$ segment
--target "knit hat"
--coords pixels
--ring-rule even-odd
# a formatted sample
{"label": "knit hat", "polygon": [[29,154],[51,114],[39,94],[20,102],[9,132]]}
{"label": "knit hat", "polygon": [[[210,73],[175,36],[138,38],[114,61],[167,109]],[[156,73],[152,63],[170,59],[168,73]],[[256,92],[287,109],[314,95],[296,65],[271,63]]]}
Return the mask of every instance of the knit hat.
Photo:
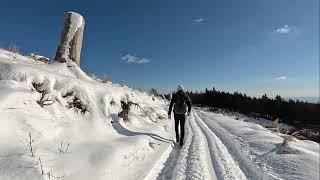
{"label": "knit hat", "polygon": [[178,84],[177,89],[177,91],[183,91],[184,89],[184,87],[180,84]]}

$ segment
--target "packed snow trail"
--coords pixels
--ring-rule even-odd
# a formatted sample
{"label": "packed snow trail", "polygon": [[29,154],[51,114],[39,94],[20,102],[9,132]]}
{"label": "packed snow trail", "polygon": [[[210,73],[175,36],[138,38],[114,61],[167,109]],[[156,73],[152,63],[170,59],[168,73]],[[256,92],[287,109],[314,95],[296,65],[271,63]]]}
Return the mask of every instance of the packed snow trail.
{"label": "packed snow trail", "polygon": [[[262,174],[253,163],[248,161],[245,156],[238,152],[229,153],[229,149],[226,146],[204,122],[195,110],[187,120],[186,127],[186,138],[184,146],[181,149],[176,147],[173,150],[158,177],[159,180],[166,179],[264,179]],[[240,156],[236,158],[231,155],[237,155]],[[239,168],[239,164],[244,167]]]}
{"label": "packed snow trail", "polygon": [[[191,116],[186,118],[186,137],[184,145],[181,149],[175,146],[169,156],[157,178],[158,180],[171,179],[250,179],[254,180],[275,179],[319,179],[319,153],[319,145],[311,141],[306,141],[292,140],[289,145],[283,148],[283,137],[285,135],[271,131],[258,124],[233,119],[232,117],[221,114],[207,112],[195,109]],[[309,164],[305,166],[299,165],[305,163]]]}

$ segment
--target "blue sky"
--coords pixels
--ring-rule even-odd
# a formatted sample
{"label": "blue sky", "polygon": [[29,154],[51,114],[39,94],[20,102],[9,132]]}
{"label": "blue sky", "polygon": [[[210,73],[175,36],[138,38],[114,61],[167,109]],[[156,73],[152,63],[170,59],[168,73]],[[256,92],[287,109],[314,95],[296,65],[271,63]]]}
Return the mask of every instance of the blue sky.
{"label": "blue sky", "polygon": [[319,90],[319,0],[240,0],[206,0],[193,1],[151,0],[73,1],[64,1],[60,0],[48,1],[1,0],[0,13],[1,22],[0,35],[0,42],[19,46],[24,52],[36,52],[49,57],[54,56],[63,22],[64,14],[69,11],[75,11],[84,16],[86,22],[81,60],[81,69],[98,74],[106,74],[110,79],[142,89],[156,88],[162,91],[169,91],[174,90],[177,83],[182,83],[186,89],[197,90],[214,87],[220,90],[245,92],[253,96],[259,96],[265,93],[271,96],[278,94],[285,96],[318,96]]}

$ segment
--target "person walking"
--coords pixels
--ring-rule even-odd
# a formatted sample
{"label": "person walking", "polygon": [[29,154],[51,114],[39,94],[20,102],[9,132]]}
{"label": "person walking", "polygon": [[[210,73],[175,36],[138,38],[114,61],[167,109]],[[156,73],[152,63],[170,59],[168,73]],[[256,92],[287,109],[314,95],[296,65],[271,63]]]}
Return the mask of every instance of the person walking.
{"label": "person walking", "polygon": [[[189,97],[184,91],[184,90],[183,86],[179,84],[177,87],[177,92],[173,94],[170,104],[169,108],[168,117],[171,118],[171,112],[173,107],[175,126],[176,138],[176,142],[181,144],[179,145],[182,146],[183,146],[184,133],[185,117],[186,111],[187,113],[187,115],[190,116],[191,108],[191,102]],[[179,123],[180,125],[180,129],[181,133],[179,137]]]}

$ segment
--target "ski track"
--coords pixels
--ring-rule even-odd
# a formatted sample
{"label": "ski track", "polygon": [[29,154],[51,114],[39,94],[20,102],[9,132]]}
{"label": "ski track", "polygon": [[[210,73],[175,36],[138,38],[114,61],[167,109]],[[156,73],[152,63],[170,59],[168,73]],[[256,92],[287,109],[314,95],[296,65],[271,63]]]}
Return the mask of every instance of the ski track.
{"label": "ski track", "polygon": [[265,175],[257,165],[252,161],[250,156],[243,152],[240,144],[231,137],[230,133],[223,129],[219,124],[207,117],[205,117],[205,115],[200,112],[197,115],[202,123],[220,139],[228,150],[229,153],[232,157],[239,165],[239,166],[244,174],[246,175],[247,179],[269,179],[269,177]]}
{"label": "ski track", "polygon": [[195,111],[186,119],[185,130],[185,139],[184,146],[181,148],[174,146],[170,154],[156,180],[175,179],[175,180],[184,179],[239,179],[243,180],[248,179],[269,179],[264,177],[259,168],[238,148],[239,144],[234,141],[227,132],[226,132],[219,126],[217,126],[217,130],[207,124],[202,115]]}

